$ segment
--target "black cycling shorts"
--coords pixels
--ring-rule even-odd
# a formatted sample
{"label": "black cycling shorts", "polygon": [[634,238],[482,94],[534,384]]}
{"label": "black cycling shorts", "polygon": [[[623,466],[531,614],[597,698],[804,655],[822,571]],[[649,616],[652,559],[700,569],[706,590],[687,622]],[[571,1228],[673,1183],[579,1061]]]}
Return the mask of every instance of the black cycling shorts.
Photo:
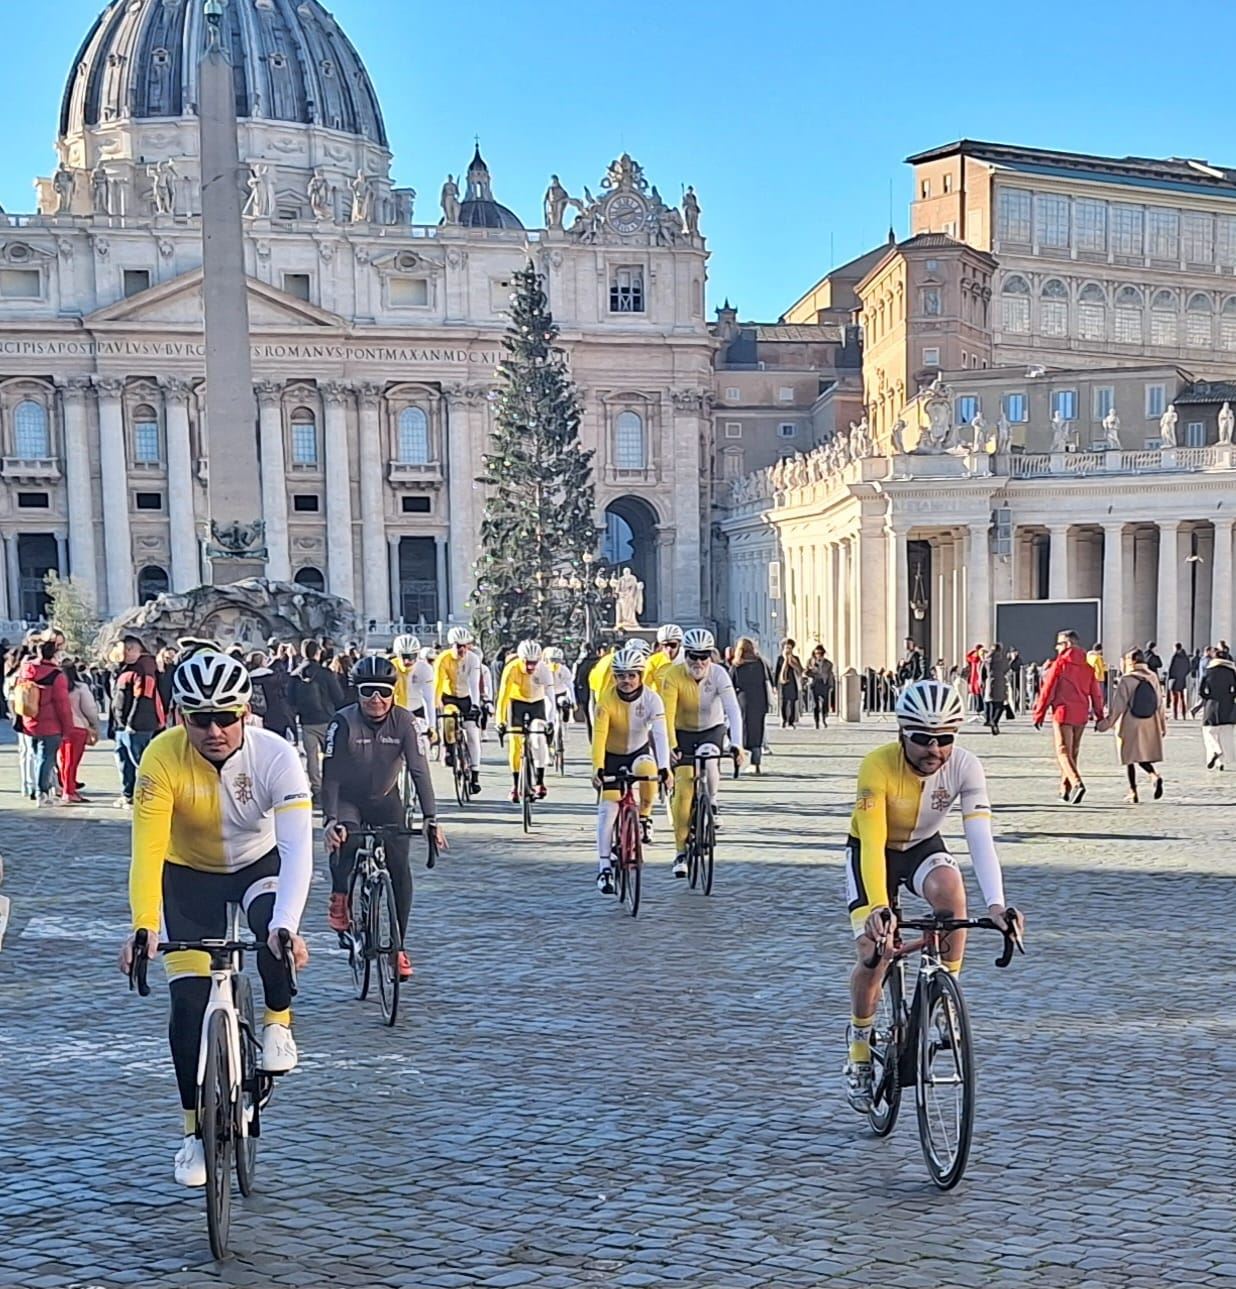
{"label": "black cycling shorts", "polygon": [[451,707],[456,708],[462,719],[466,722],[478,723],[479,714],[472,702],[470,696],[459,696],[447,694],[442,698],[444,709]]}
{"label": "black cycling shorts", "polygon": [[621,771],[631,774],[635,774],[634,765],[641,760],[653,761],[650,745],[647,741],[644,745],[630,752],[620,753],[605,752],[602,773],[608,778],[616,775]]}
{"label": "black cycling shorts", "polygon": [[677,749],[681,755],[682,763],[688,766],[692,764],[697,749],[704,744],[712,744],[719,751],[724,752],[728,728],[723,724],[705,730],[697,731],[677,730]]}
{"label": "black cycling shorts", "polygon": [[[885,849],[888,894],[891,901],[895,899],[898,889],[904,887],[916,895],[923,896],[922,884],[931,871],[940,866],[959,867],[943,838],[937,833],[903,850]],[[851,913],[870,904],[863,881],[861,867],[861,841],[851,834],[846,843],[845,876],[849,909]]]}
{"label": "black cycling shorts", "polygon": [[[281,857],[276,849],[234,872],[210,872],[171,862],[164,863],[162,881],[163,927],[160,937],[165,941],[194,941],[208,939],[224,939],[228,932],[228,905],[239,904],[246,915],[253,900],[266,895],[274,896],[277,891]],[[181,974],[177,955],[167,965],[170,980]]]}

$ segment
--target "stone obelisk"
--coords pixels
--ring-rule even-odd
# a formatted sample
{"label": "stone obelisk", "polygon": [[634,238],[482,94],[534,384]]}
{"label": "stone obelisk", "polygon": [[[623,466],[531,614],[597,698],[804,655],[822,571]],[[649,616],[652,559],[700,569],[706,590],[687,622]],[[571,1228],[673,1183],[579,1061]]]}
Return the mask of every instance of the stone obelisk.
{"label": "stone obelisk", "polygon": [[264,575],[266,555],[261,500],[255,401],[252,377],[247,290],[245,275],[240,170],[233,67],[223,44],[221,26],[226,0],[204,0],[208,44],[199,65],[199,105],[206,368],[206,413],[209,468],[208,509],[211,527],[207,550],[215,586]]}

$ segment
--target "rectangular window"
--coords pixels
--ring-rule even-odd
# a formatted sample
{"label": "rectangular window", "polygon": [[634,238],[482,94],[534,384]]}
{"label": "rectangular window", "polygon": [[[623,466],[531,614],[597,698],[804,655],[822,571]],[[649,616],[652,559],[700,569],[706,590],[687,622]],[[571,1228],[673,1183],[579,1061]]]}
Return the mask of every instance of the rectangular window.
{"label": "rectangular window", "polygon": [[[1077,307],[1077,334],[1084,340],[1102,340],[1107,321],[1107,310],[1100,304],[1095,304],[1087,300],[1082,300]],[[1064,331],[1057,331],[1056,335],[1064,335]]]}
{"label": "rectangular window", "polygon": [[740,400],[741,396],[741,390],[737,387],[727,387],[725,390],[725,397],[727,401],[736,402]]}
{"label": "rectangular window", "polygon": [[941,312],[941,291],[937,288],[927,288],[922,291],[922,313],[931,316],[938,316]]}
{"label": "rectangular window", "polygon": [[1128,307],[1117,307],[1115,311],[1113,339],[1119,343],[1130,344],[1141,344],[1143,340],[1142,313],[1140,309]]}
{"label": "rectangular window", "polygon": [[1162,260],[1175,261],[1179,260],[1179,212],[1150,206],[1147,211],[1147,253],[1149,257]]}
{"label": "rectangular window", "polygon": [[782,402],[792,402],[794,399],[794,390],[790,387],[780,387],[778,391],[778,399]]}
{"label": "rectangular window", "polygon": [[411,278],[393,277],[389,281],[389,296],[391,307],[427,307],[429,303],[429,280],[422,277]]}
{"label": "rectangular window", "polygon": [[1002,329],[1007,332],[1024,334],[1030,331],[1030,300],[1028,295],[1020,294],[1010,294],[1006,292],[1001,295],[1001,321]]}
{"label": "rectangular window", "polygon": [[151,274],[149,269],[124,269],[123,274],[123,294],[126,299],[148,290],[151,284]]}
{"label": "rectangular window", "polygon": [[1219,267],[1229,268],[1236,267],[1236,217],[1228,216],[1219,216],[1216,222],[1216,261]]}
{"label": "rectangular window", "polygon": [[643,268],[638,266],[616,268],[610,287],[610,312],[615,313],[642,313],[645,309]]}
{"label": "rectangular window", "polygon": [[1055,195],[1039,194],[1035,200],[1036,218],[1036,240],[1040,246],[1063,249],[1069,247],[1069,201],[1067,197]]}
{"label": "rectangular window", "polygon": [[409,514],[430,514],[432,509],[431,497],[423,495],[411,495],[402,497],[402,513]]}
{"label": "rectangular window", "polygon": [[134,460],[136,464],[153,465],[160,463],[161,457],[158,424],[151,422],[139,422],[134,427],[133,437],[134,449]]}
{"label": "rectangular window", "polygon": [[[1059,299],[1045,299],[1040,301],[1039,311],[1040,315],[1039,331],[1043,336],[1064,337],[1068,332],[1068,301]],[[1081,311],[1084,306],[1079,306],[1079,323],[1081,315]]]}
{"label": "rectangular window", "polygon": [[1157,418],[1163,415],[1166,407],[1166,387],[1162,384],[1146,384],[1145,389],[1145,414],[1147,418]]}
{"label": "rectangular window", "polygon": [[1001,241],[1029,244],[1031,239],[1032,196],[1029,191],[1002,187],[997,194],[997,238]]}
{"label": "rectangular window", "polygon": [[320,506],[319,497],[315,494],[293,493],[293,511],[303,513],[318,513]]}
{"label": "rectangular window", "polygon": [[1204,422],[1190,422],[1186,424],[1185,445],[1192,448],[1204,447],[1206,443],[1206,428]]}
{"label": "rectangular window", "polygon": [[291,428],[292,452],[293,465],[304,466],[316,466],[318,459],[316,426],[310,423],[294,423]]}
{"label": "rectangular window", "polygon": [[940,349],[937,347],[925,347],[922,352],[922,362],[924,367],[938,367],[940,364]]}
{"label": "rectangular window", "polygon": [[1176,314],[1153,308],[1151,312],[1150,335],[1150,344],[1158,346],[1176,346],[1178,342],[1178,320]]}
{"label": "rectangular window", "polygon": [[1058,411],[1064,421],[1071,422],[1077,420],[1077,391],[1074,389],[1054,390],[1051,396],[1051,404],[1053,417]]}
{"label": "rectangular window", "polygon": [[730,439],[740,439],[742,436],[742,423],[728,422],[725,425],[725,438]]}
{"label": "rectangular window", "polygon": [[1025,393],[1019,392],[1007,393],[1004,398],[1004,413],[1009,422],[1015,424],[1026,423],[1028,419],[1028,400]]}
{"label": "rectangular window", "polygon": [[1236,315],[1224,311],[1220,320],[1220,339],[1221,347],[1227,351],[1236,351]]}
{"label": "rectangular window", "polygon": [[1113,406],[1115,393],[1114,387],[1103,386],[1095,388],[1093,398],[1093,419],[1100,421],[1109,413]]}
{"label": "rectangular window", "polygon": [[136,510],[153,511],[161,511],[163,507],[163,497],[161,493],[157,492],[142,491],[135,494],[135,506]]}
{"label": "rectangular window", "polygon": [[727,449],[722,458],[722,477],[728,479],[739,478],[744,472],[744,461],[742,449]]}
{"label": "rectangular window", "polygon": [[1116,255],[1140,257],[1144,254],[1143,229],[1143,207],[1123,204],[1114,204],[1111,209],[1112,239],[1112,250]]}
{"label": "rectangular window", "polygon": [[931,185],[929,179],[926,179],[921,182],[920,189],[921,199],[929,199],[931,195]]}
{"label": "rectangular window", "polygon": [[1098,200],[1078,197],[1074,202],[1075,243],[1078,251],[1093,252],[1105,252],[1107,248],[1107,203]]}
{"label": "rectangular window", "polygon": [[969,425],[980,410],[980,401],[977,395],[967,394],[957,396],[955,405],[956,421],[962,425]]}
{"label": "rectangular window", "polygon": [[1186,314],[1186,344],[1192,348],[1211,348],[1213,343],[1212,318],[1210,312],[1191,311]]}
{"label": "rectangular window", "polygon": [[0,298],[20,300],[21,299],[39,299],[42,293],[40,272],[36,269],[16,269],[6,268],[0,270]]}
{"label": "rectangular window", "polygon": [[285,293],[306,302],[310,301],[310,275],[306,273],[285,272],[282,276],[282,288]]}
{"label": "rectangular window", "polygon": [[798,430],[797,424],[791,422],[779,423],[778,430],[778,436],[783,439],[787,439],[796,437]]}
{"label": "rectangular window", "polygon": [[48,509],[50,504],[49,499],[49,494],[45,492],[18,492],[17,497],[18,508],[33,509]]}
{"label": "rectangular window", "polygon": [[1212,264],[1214,259],[1214,221],[1212,215],[1196,212],[1185,212],[1181,219],[1181,241],[1182,259],[1191,264],[1208,266]]}

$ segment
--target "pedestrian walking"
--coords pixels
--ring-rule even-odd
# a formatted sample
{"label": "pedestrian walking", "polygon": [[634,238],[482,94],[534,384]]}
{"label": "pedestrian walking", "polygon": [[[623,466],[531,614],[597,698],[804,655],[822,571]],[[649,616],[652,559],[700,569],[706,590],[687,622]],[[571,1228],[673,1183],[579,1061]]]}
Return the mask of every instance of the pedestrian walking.
{"label": "pedestrian walking", "polygon": [[1078,763],[1082,736],[1092,713],[1097,721],[1104,716],[1104,698],[1094,671],[1080,647],[1076,631],[1060,632],[1056,642],[1057,656],[1046,668],[1031,717],[1037,730],[1051,713],[1055,750],[1061,773],[1061,802],[1079,804],[1087,792]]}
{"label": "pedestrian walking", "polygon": [[308,639],[302,643],[303,662],[294,675],[293,704],[300,721],[302,740],[313,801],[317,803],[320,799],[322,780],[322,756],[327,728],[342,704],[342,693],[334,675],[320,663],[321,649],[316,640]]}
{"label": "pedestrian walking", "polygon": [[790,638],[782,642],[781,652],[774,670],[774,683],[779,693],[782,728],[793,728],[796,724],[801,699],[804,671],[803,664],[794,651],[796,642]]}
{"label": "pedestrian walking", "polygon": [[43,806],[54,804],[53,788],[56,781],[56,760],[61,743],[72,727],[67,681],[63,670],[54,663],[58,644],[53,640],[45,640],[37,648],[36,655],[23,664],[15,691],[16,711],[22,718],[24,730],[31,740],[34,779],[37,804]]}
{"label": "pedestrian walking", "polygon": [[831,705],[835,678],[834,664],[827,656],[826,651],[822,645],[816,645],[807,663],[806,673],[810,696],[815,728],[827,728],[827,719]]}
{"label": "pedestrian walking", "polygon": [[132,807],[138,767],[145,749],[165,724],[165,711],[158,687],[158,669],[155,660],[147,651],[141,637],[126,634],[123,641],[123,659],[113,685],[111,717],[116,739],[116,754],[122,781],[122,794],[115,805]]}
{"label": "pedestrian walking", "polygon": [[976,644],[965,657],[967,691],[970,699],[969,706],[972,711],[978,713],[983,711],[983,689],[982,672],[984,657],[983,644]]}
{"label": "pedestrian walking", "polygon": [[1190,658],[1182,643],[1177,642],[1167,667],[1168,689],[1173,719],[1183,719],[1186,715],[1186,693],[1191,666]]}
{"label": "pedestrian walking", "polygon": [[767,669],[755,643],[750,637],[740,637],[734,645],[732,678],[742,716],[743,744],[750,757],[750,772],[758,776],[761,772],[766,717],[770,706],[770,693]]}
{"label": "pedestrian walking", "polygon": [[1008,683],[1009,659],[1000,642],[995,642],[984,661],[983,674],[983,693],[985,708],[985,722],[994,736],[1000,733],[999,727],[1008,699]]}
{"label": "pedestrian walking", "polygon": [[1140,650],[1133,650],[1128,656],[1124,673],[1113,687],[1110,712],[1097,722],[1096,729],[1101,732],[1115,728],[1120,763],[1125,766],[1129,785],[1126,801],[1138,804],[1137,771],[1139,767],[1154,780],[1154,799],[1160,799],[1164,791],[1164,781],[1156,766],[1163,761],[1163,738],[1166,731],[1166,715],[1163,691],[1158,675],[1147,666],[1146,655]]}
{"label": "pedestrian walking", "polygon": [[88,801],[81,793],[82,786],[78,774],[85,749],[98,743],[100,728],[100,715],[91,687],[84,679],[79,661],[71,661],[63,664],[68,691],[71,725],[60,745],[57,758],[62,797],[69,802],[82,805]]}
{"label": "pedestrian walking", "polygon": [[1211,657],[1201,677],[1198,694],[1202,704],[1202,731],[1208,769],[1225,769],[1226,760],[1232,759],[1233,740],[1232,728],[1236,723],[1236,666],[1231,659],[1217,654]]}

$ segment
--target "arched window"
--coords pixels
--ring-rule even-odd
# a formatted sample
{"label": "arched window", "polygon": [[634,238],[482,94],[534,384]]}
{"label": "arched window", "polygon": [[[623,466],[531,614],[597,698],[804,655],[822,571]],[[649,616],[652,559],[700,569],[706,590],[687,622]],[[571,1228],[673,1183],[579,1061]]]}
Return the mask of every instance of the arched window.
{"label": "arched window", "polygon": [[412,465],[424,465],[430,462],[429,422],[426,413],[419,407],[407,407],[398,416],[398,450],[400,463]]}
{"label": "arched window", "polygon": [[303,468],[316,467],[319,460],[316,418],[312,410],[303,406],[295,408],[290,417],[291,432],[292,465]]}
{"label": "arched window", "polygon": [[1144,304],[1142,294],[1137,288],[1126,285],[1118,290],[1115,300],[1114,323],[1114,338],[1118,343],[1133,344],[1142,344],[1144,339],[1143,316]]}
{"label": "arched window", "polygon": [[1150,341],[1151,345],[1174,346],[1179,343],[1179,329],[1178,320],[1179,304],[1177,294],[1173,291],[1164,289],[1155,292],[1151,306],[1151,332]]}
{"label": "arched window", "polygon": [[635,411],[623,411],[617,416],[615,425],[614,460],[616,468],[622,470],[641,470],[646,468],[647,460],[643,418]]}
{"label": "arched window", "polygon": [[1039,331],[1046,336],[1067,336],[1069,332],[1069,290],[1059,278],[1050,278],[1039,293]]}
{"label": "arched window", "polygon": [[1106,333],[1106,318],[1107,298],[1102,288],[1093,282],[1083,287],[1079,295],[1078,306],[1078,332],[1081,339],[1088,340],[1104,340]]}
{"label": "arched window", "polygon": [[160,566],[150,565],[142,568],[138,574],[137,585],[137,597],[140,605],[147,603],[169,590],[169,578],[166,570]]}
{"label": "arched window", "polygon": [[325,591],[325,579],[323,573],[318,568],[311,566],[304,566],[297,570],[294,576],[294,581],[300,586],[318,591]]}
{"label": "arched window", "polygon": [[148,405],[140,405],[133,411],[133,459],[136,465],[158,465],[161,461],[161,450],[158,417],[154,408]]}
{"label": "arched window", "polygon": [[14,451],[17,458],[24,460],[43,459],[51,456],[48,414],[45,407],[40,403],[27,399],[17,404],[14,413]]}
{"label": "arched window", "polygon": [[1194,293],[1188,300],[1186,315],[1186,344],[1192,348],[1211,348],[1214,342],[1213,335],[1213,305],[1210,297],[1203,293]]}
{"label": "arched window", "polygon": [[1221,308],[1220,329],[1220,346],[1225,350],[1236,351],[1236,297],[1229,297],[1224,300]]}
{"label": "arched window", "polygon": [[1030,289],[1025,279],[1014,274],[1003,283],[1001,299],[1001,326],[1004,331],[1023,334],[1030,332]]}

